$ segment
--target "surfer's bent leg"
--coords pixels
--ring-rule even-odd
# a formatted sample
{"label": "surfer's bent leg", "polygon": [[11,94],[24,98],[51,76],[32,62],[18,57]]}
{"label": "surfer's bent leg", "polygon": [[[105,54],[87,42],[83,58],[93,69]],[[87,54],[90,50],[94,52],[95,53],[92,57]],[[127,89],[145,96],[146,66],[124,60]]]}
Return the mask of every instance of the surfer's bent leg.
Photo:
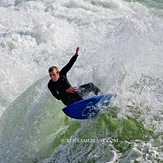
{"label": "surfer's bent leg", "polygon": [[78,91],[79,93],[82,97],[87,95],[91,92],[92,92],[96,95],[97,95],[102,92],[101,91],[97,86],[96,86],[92,83],[88,83],[80,86],[79,87]]}

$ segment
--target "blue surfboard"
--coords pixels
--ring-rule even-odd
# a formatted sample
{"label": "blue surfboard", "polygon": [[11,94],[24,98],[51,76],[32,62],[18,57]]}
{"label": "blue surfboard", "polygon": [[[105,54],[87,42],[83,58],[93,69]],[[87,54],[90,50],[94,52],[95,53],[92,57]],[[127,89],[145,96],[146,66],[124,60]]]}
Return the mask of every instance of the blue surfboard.
{"label": "blue surfboard", "polygon": [[65,114],[72,118],[79,119],[86,119],[95,117],[99,111],[99,108],[103,106],[109,106],[111,99],[114,95],[108,94],[106,95],[94,96],[90,98],[84,99],[80,101],[74,103],[62,109]]}

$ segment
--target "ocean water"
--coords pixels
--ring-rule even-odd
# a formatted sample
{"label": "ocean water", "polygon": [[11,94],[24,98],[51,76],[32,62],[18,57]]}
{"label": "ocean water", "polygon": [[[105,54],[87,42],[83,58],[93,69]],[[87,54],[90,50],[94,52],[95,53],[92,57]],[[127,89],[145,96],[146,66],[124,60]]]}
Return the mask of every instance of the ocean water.
{"label": "ocean water", "polygon": [[[0,72],[0,163],[110,163],[159,163],[163,162],[163,58],[163,2],[160,0],[107,0],[64,0],[60,1],[52,0],[0,0],[0,63],[1,67]],[[74,54],[77,46],[81,47],[78,59],[68,75],[70,81],[73,86],[78,86],[88,82],[92,82],[98,86],[104,93],[116,93],[117,97],[112,100],[110,107],[101,108],[97,118],[88,120],[78,120],[69,118],[62,112],[63,104],[52,96],[47,88],[49,78],[47,70],[52,65],[56,65],[61,69],[69,60]]]}

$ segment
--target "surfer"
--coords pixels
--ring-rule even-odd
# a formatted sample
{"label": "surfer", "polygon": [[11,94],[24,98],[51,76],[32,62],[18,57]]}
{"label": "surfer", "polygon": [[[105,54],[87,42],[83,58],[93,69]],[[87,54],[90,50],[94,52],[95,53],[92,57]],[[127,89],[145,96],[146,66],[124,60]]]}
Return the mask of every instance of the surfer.
{"label": "surfer", "polygon": [[79,46],[78,48],[77,46],[75,55],[73,56],[67,64],[67,65],[62,68],[60,72],[58,69],[58,67],[54,66],[50,67],[48,71],[49,73],[50,78],[51,78],[48,84],[48,87],[53,96],[57,99],[62,101],[66,106],[78,101],[82,100],[84,96],[91,92],[92,92],[96,95],[97,95],[102,92],[101,91],[99,88],[92,83],[88,83],[80,86],[78,88],[74,87],[72,87],[67,78],[67,73],[71,68],[76,60],[79,54]]}

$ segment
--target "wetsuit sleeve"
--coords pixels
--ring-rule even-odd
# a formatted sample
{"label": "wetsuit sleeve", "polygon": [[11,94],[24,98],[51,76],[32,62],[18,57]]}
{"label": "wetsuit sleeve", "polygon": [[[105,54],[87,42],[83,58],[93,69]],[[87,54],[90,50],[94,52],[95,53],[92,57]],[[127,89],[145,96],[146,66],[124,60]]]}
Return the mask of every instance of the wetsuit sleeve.
{"label": "wetsuit sleeve", "polygon": [[67,64],[67,65],[62,68],[60,72],[63,74],[66,74],[71,68],[76,60],[78,56],[75,54],[70,60]]}
{"label": "wetsuit sleeve", "polygon": [[50,91],[55,98],[59,100],[61,100],[61,96],[60,95],[57,91],[56,89],[51,87],[49,83],[48,86],[48,87]]}

